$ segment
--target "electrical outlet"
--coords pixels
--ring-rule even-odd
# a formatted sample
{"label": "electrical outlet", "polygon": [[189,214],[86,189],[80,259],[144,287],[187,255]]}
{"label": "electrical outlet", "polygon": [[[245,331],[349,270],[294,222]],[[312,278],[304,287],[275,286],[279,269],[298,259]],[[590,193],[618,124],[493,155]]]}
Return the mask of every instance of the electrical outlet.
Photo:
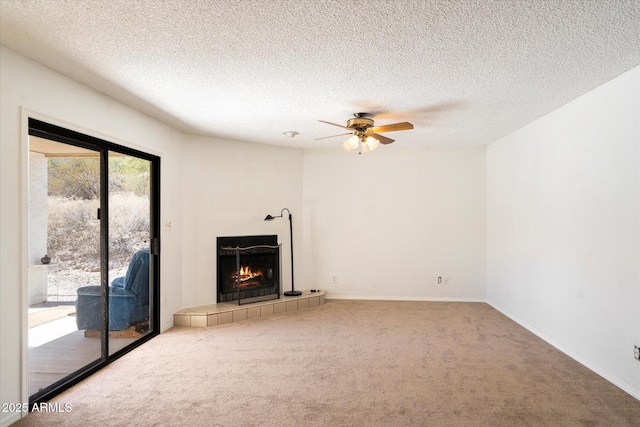
{"label": "electrical outlet", "polygon": [[337,276],[332,276],[332,282],[333,284],[337,284]]}
{"label": "electrical outlet", "polygon": [[640,361],[640,347],[638,346],[634,346],[634,358],[639,361]]}
{"label": "electrical outlet", "polygon": [[438,284],[442,284],[442,276],[438,276],[437,278],[437,282]]}

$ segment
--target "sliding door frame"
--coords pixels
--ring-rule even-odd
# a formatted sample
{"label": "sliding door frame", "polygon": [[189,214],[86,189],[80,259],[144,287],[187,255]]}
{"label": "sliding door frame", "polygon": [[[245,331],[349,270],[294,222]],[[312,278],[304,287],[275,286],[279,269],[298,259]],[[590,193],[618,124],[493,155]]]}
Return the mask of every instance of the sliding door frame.
{"label": "sliding door frame", "polygon": [[[101,358],[85,366],[31,396],[29,389],[28,325],[23,320],[23,395],[29,400],[29,409],[40,403],[48,400],[91,375],[138,346],[143,344],[160,333],[160,157],[152,154],[118,144],[110,141],[46,122],[27,112],[24,116],[26,128],[26,148],[28,153],[28,139],[30,135],[97,151],[100,155],[100,252],[101,274],[101,312],[102,310]],[[150,248],[149,331],[133,343],[110,355],[109,350],[109,275],[109,200],[108,155],[110,151],[150,161]],[[28,298],[22,303],[23,319],[27,319]],[[29,279],[23,280],[23,296],[28,294]],[[23,236],[28,236],[28,225],[24,225]],[[27,199],[26,185],[23,185],[23,196]],[[23,237],[28,248],[28,238]],[[23,217],[28,215],[28,207]],[[23,255],[23,268],[26,260]]]}

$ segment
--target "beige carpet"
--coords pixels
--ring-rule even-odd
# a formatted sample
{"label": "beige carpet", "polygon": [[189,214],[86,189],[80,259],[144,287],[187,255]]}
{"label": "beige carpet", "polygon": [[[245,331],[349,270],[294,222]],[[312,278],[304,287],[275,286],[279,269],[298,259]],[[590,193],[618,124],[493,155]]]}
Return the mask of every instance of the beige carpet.
{"label": "beige carpet", "polygon": [[485,304],[472,303],[351,301],[330,300],[322,306],[208,328],[175,328],[145,344],[51,401],[72,407],[69,413],[33,413],[15,425],[114,426],[533,426],[640,426],[640,402],[563,354]]}

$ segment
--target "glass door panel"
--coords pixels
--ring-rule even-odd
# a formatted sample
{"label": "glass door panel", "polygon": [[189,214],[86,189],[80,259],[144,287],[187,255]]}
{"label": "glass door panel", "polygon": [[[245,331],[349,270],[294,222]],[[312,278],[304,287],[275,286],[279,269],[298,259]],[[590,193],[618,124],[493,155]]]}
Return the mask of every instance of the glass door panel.
{"label": "glass door panel", "polygon": [[151,234],[150,222],[151,214],[151,161],[113,151],[108,151],[108,193],[109,231],[108,235],[109,285],[109,342],[108,347],[110,355],[118,351],[144,336],[150,331],[151,260],[150,252]]}
{"label": "glass door panel", "polygon": [[130,350],[158,334],[160,158],[94,137],[29,118],[29,317],[28,344],[29,404],[46,401],[79,381],[92,370],[106,366],[113,358]]}
{"label": "glass door panel", "polygon": [[29,321],[28,329],[29,365],[29,396],[34,397],[78,370],[101,359],[102,355],[101,223],[98,215],[100,204],[100,151],[55,141],[31,135],[29,141]]}

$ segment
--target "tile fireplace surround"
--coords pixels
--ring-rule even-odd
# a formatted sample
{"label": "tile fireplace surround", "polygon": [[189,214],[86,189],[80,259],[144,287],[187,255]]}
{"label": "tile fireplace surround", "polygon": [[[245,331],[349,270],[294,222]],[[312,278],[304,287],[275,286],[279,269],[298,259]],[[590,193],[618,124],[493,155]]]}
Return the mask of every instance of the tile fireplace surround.
{"label": "tile fireplace surround", "polygon": [[283,296],[279,299],[246,304],[240,306],[235,302],[227,302],[182,309],[174,314],[174,326],[201,327],[215,326],[220,324],[229,323],[242,320],[312,307],[324,304],[325,300],[325,291],[319,291],[312,293],[308,290],[302,290],[302,295],[295,297]]}

